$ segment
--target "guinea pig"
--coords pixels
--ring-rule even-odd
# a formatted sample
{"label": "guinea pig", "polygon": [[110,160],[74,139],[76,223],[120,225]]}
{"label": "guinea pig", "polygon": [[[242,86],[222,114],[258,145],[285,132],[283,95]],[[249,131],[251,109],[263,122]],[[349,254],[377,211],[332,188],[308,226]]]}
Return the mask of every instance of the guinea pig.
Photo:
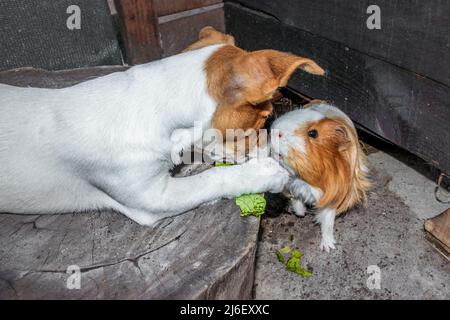
{"label": "guinea pig", "polygon": [[349,117],[337,108],[324,102],[315,100],[304,108],[289,112],[275,120],[271,127],[271,155],[281,163],[292,175],[284,193],[290,198],[290,208],[297,216],[303,216],[306,210],[305,204],[315,208],[315,221],[320,224],[322,237],[320,245],[321,250],[328,252],[335,247],[335,239],[333,234],[335,217],[365,200],[367,191],[370,186],[365,156],[361,148],[355,128]]}

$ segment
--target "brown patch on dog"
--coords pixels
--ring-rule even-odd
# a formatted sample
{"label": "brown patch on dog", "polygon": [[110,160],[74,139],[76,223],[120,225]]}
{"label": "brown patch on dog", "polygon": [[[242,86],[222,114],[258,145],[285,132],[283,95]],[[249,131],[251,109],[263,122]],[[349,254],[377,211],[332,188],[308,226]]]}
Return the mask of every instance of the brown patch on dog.
{"label": "brown patch on dog", "polygon": [[[225,107],[219,106],[213,119],[212,127],[220,131],[227,143],[228,154],[241,155],[247,155],[259,142],[259,129],[263,128],[266,120],[271,114],[273,110],[272,102],[268,101],[254,106],[250,104],[246,104],[235,108]],[[227,129],[242,130],[240,135],[235,131],[232,138],[226,136]]]}
{"label": "brown patch on dog", "polygon": [[259,129],[263,127],[267,118],[271,115],[273,108],[271,101],[267,101],[256,105],[252,105],[248,103],[234,107],[224,106],[219,106],[215,113],[212,124],[213,128],[217,129],[224,133],[226,129],[242,129],[245,131],[249,129]]}
{"label": "brown patch on dog", "polygon": [[[329,206],[335,208],[338,214],[346,211],[356,204],[364,200],[366,192],[370,186],[365,170],[365,156],[361,149],[355,129],[342,119],[326,119],[310,123],[296,130],[295,134],[299,135],[305,142],[306,156],[293,148],[289,150],[288,161],[291,167],[295,169],[300,177],[312,186],[320,188],[324,194],[316,205],[317,209]],[[311,137],[307,134],[312,130],[316,130],[318,134],[316,138]]]}

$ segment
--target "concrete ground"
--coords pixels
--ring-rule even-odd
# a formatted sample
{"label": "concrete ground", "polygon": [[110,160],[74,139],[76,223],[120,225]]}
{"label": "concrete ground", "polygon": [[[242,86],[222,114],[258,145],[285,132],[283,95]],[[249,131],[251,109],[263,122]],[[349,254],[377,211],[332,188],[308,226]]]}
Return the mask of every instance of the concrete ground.
{"label": "concrete ground", "polygon": [[[286,212],[281,206],[269,212],[261,222],[262,228],[258,247],[254,293],[256,299],[450,299],[450,262],[438,253],[425,238],[423,227],[424,219],[434,216],[442,212],[450,206],[438,202],[434,196],[434,183],[415,170],[384,152],[376,151],[368,156],[374,186],[368,195],[367,206],[353,209],[344,216],[336,220],[335,231],[337,246],[330,254],[319,250],[320,235],[319,227],[313,224],[312,214],[299,218]],[[301,264],[314,272],[308,280],[286,270],[278,260],[274,252],[286,245],[298,249],[304,254]],[[368,289],[367,280],[371,275],[366,272],[370,265],[378,266],[380,271],[380,289]]]}

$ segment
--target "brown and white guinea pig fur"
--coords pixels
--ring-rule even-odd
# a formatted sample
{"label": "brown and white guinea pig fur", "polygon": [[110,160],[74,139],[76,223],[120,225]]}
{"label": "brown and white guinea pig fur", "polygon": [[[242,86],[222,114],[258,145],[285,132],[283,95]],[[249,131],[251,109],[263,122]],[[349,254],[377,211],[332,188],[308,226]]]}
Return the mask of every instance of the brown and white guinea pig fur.
{"label": "brown and white guinea pig fur", "polygon": [[290,199],[290,208],[296,214],[302,217],[305,213],[305,204],[314,206],[316,214],[315,221],[321,225],[322,238],[320,248],[328,252],[336,247],[333,233],[335,217],[361,202],[365,200],[366,192],[370,186],[364,153],[362,151],[354,125],[347,115],[335,107],[324,102],[315,101],[300,109],[287,113],[275,120],[271,127],[271,153],[273,157],[279,160],[291,174],[292,178],[288,184],[285,191]]}

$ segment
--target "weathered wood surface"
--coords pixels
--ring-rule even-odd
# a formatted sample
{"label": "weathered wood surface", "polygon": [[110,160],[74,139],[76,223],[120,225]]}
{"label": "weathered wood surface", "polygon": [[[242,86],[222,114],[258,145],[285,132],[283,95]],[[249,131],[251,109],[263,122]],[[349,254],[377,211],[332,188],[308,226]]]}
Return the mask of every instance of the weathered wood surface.
{"label": "weathered wood surface", "polygon": [[[211,26],[220,31],[225,31],[224,13],[223,9],[220,5],[212,7],[211,10],[202,10],[191,15],[184,16],[180,15],[179,17],[173,16],[173,19],[160,19],[159,29],[163,55],[165,57],[179,53],[191,44],[197,41],[199,31],[206,26]],[[162,17],[166,18],[170,17]]]}
{"label": "weathered wood surface", "polygon": [[[233,0],[233,1],[276,17],[279,21],[285,24],[343,44],[353,49],[399,66],[443,83],[450,85],[450,76],[448,71],[450,67],[450,2],[446,0],[413,1],[391,0],[380,0],[376,1],[364,0],[353,1],[331,0],[285,0],[281,1],[265,0]],[[381,13],[381,30],[371,30],[366,27],[366,20],[370,15],[366,13],[367,8],[373,4],[379,5]]]}
{"label": "weathered wood surface", "polygon": [[312,76],[300,71],[296,72],[289,82],[289,86],[308,96],[333,102],[345,112],[349,114],[354,121],[369,131],[402,147],[428,161],[434,166],[445,172],[450,172],[450,140],[447,127],[450,122],[450,87],[371,56],[352,49],[347,46],[285,24],[266,14],[231,3],[225,5],[227,31],[235,36],[238,45],[248,50],[271,48],[291,52],[314,59],[327,71],[326,77]]}
{"label": "weathered wood surface", "polygon": [[125,49],[126,61],[130,64],[141,64],[161,57],[161,49],[159,43],[159,34],[155,8],[152,0],[115,0],[115,5],[120,19],[121,33]]}
{"label": "weathered wood surface", "polygon": [[5,71],[0,72],[0,83],[23,87],[52,88],[59,88],[66,87],[115,72],[123,71],[128,69],[128,67],[120,66],[101,66],[99,67],[85,68],[57,71],[49,71],[41,69],[29,68],[22,68]]}
{"label": "weathered wood surface", "polygon": [[[0,214],[0,299],[191,299],[246,299],[251,298],[255,252],[259,220],[253,217],[242,219],[232,199],[201,207],[182,215],[165,220],[157,227],[152,229],[138,225],[120,214],[107,212],[54,215],[22,215]],[[81,268],[80,289],[68,289],[67,284],[70,274],[66,273],[71,264]]]}
{"label": "weathered wood surface", "polygon": [[200,8],[220,3],[223,1],[221,0],[178,0],[174,1],[160,0],[153,0],[156,12],[159,17],[176,13],[189,10]]}
{"label": "weathered wood surface", "polygon": [[118,14],[118,23],[121,27],[121,34],[126,53],[126,62],[133,65],[142,63],[173,55],[178,53],[197,40],[198,32],[204,27],[210,25],[224,32],[225,26],[222,0],[193,0],[171,1],[145,0],[115,0],[115,4]]}
{"label": "weathered wood surface", "polygon": [[[119,213],[103,212],[51,215],[24,215],[0,214],[0,299],[193,299],[249,299],[252,293],[254,265],[259,219],[254,217],[242,218],[233,200],[222,200],[211,204],[207,204],[181,215],[163,220],[158,226],[151,228],[140,226]],[[117,68],[101,68],[101,70],[71,70],[65,78],[62,72],[54,73],[32,70],[12,71],[0,74],[0,82],[25,86],[59,87],[74,84],[95,75],[118,71]],[[80,267],[80,289],[68,289],[67,282],[72,283],[67,268],[74,265]],[[190,175],[206,169],[207,165],[185,166],[177,175]]]}

